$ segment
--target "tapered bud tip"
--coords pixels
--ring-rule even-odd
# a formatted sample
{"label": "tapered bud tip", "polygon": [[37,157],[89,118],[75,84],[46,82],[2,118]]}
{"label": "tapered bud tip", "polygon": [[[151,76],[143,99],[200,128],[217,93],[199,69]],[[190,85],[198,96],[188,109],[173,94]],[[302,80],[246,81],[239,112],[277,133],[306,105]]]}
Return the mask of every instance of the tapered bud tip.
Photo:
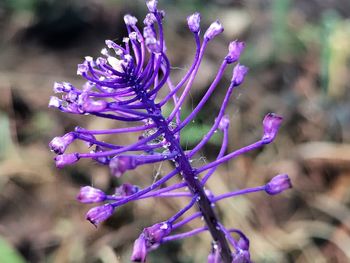
{"label": "tapered bud tip", "polygon": [[228,115],[224,115],[221,119],[219,123],[219,124],[218,128],[222,131],[228,128],[230,123],[229,117]]}
{"label": "tapered bud tip", "polygon": [[106,204],[104,205],[92,208],[88,211],[86,215],[86,219],[91,222],[91,223],[97,227],[98,224],[104,221],[110,217],[113,213],[114,211],[114,207],[110,204]]}
{"label": "tapered bud tip", "polygon": [[72,164],[78,161],[79,159],[79,158],[78,154],[74,153],[70,153],[72,154],[64,154],[58,155],[54,158],[56,165],[57,168],[63,168],[64,166]]}
{"label": "tapered bud tip", "polygon": [[137,19],[137,18],[128,14],[124,16],[124,20],[125,24],[131,26],[135,26],[138,20]]}
{"label": "tapered bud tip", "polygon": [[48,107],[53,108],[59,108],[61,105],[62,101],[58,98],[54,96],[51,96],[49,102]]}
{"label": "tapered bud tip", "polygon": [[149,11],[152,12],[156,12],[157,10],[157,8],[158,0],[146,0],[146,4]]}
{"label": "tapered bud tip", "polygon": [[263,133],[262,141],[266,144],[267,144],[273,141],[275,138],[278,132],[280,126],[283,120],[284,119],[280,116],[274,113],[268,113],[264,118],[263,123],[264,135]]}
{"label": "tapered bud tip", "polygon": [[77,197],[77,200],[83,203],[95,203],[105,201],[106,197],[106,194],[102,191],[99,189],[90,186],[86,186],[81,188],[79,193]]}
{"label": "tapered bud tip", "polygon": [[194,33],[198,33],[200,30],[200,17],[201,19],[200,13],[197,12],[187,17],[187,21],[189,29]]}
{"label": "tapered bud tip", "polygon": [[57,137],[53,138],[49,144],[50,149],[57,154],[63,154],[68,146],[70,144],[74,141],[75,137],[76,136],[72,133],[68,133],[61,137]]}
{"label": "tapered bud tip", "polygon": [[139,238],[135,240],[133,248],[132,256],[131,257],[131,261],[136,262],[146,262],[147,250],[146,240],[143,234],[141,234]]}
{"label": "tapered bud tip", "polygon": [[78,64],[77,69],[77,75],[83,75],[83,74],[88,72],[89,68],[87,64],[85,63],[81,63],[83,64]]}
{"label": "tapered bud tip", "polygon": [[216,36],[224,31],[224,29],[221,23],[217,20],[211,24],[207,30],[204,35],[204,38],[208,41],[212,39]]}
{"label": "tapered bud tip", "polygon": [[144,229],[143,233],[145,236],[147,240],[151,245],[160,243],[161,240],[168,235],[169,235],[172,229],[172,225],[166,222],[161,222],[163,223],[158,223],[150,227]]}
{"label": "tapered bud tip", "polygon": [[227,56],[226,59],[228,63],[233,63],[237,61],[238,61],[239,58],[245,47],[245,43],[244,42],[234,41],[229,44],[229,51]]}
{"label": "tapered bud tip", "polygon": [[281,174],[272,178],[269,183],[266,184],[265,189],[266,193],[267,193],[270,195],[275,195],[280,193],[292,187],[291,181],[288,175],[286,174]]}
{"label": "tapered bud tip", "polygon": [[112,176],[113,175],[117,177],[121,177],[127,170],[131,170],[135,168],[136,168],[136,159],[131,156],[115,156],[110,160],[109,165]]}
{"label": "tapered bud tip", "polygon": [[247,67],[243,65],[238,64],[234,67],[233,72],[232,81],[235,86],[239,86],[244,80],[246,73],[247,75],[248,69]]}

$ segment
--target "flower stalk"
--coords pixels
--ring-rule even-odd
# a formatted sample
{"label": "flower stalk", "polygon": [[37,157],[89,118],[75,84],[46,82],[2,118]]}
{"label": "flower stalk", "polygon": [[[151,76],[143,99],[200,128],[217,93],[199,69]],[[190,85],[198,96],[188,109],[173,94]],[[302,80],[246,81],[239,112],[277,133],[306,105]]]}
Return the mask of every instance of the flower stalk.
{"label": "flower stalk", "polygon": [[[188,204],[168,219],[144,229],[135,242],[131,257],[133,261],[145,262],[148,253],[165,242],[173,240],[187,238],[205,231],[211,234],[213,241],[212,249],[208,257],[208,262],[250,262],[249,241],[240,230],[225,229],[216,212],[216,203],[223,199],[255,192],[264,191],[270,195],[278,194],[292,187],[288,175],[278,175],[265,185],[216,195],[206,188],[206,183],[215,172],[218,166],[247,152],[273,142],[278,132],[282,119],[279,115],[270,113],[263,119],[263,137],[254,143],[227,154],[230,120],[226,110],[234,89],[242,84],[249,69],[238,62],[245,46],[243,42],[233,41],[229,44],[227,56],[223,60],[214,79],[202,98],[190,114],[182,121],[180,113],[197,75],[207,47],[224,29],[220,21],[214,21],[205,32],[201,40],[200,13],[195,13],[187,18],[188,26],[193,35],[195,44],[195,53],[191,67],[177,84],[171,82],[171,64],[166,53],[162,21],[166,13],[158,9],[156,0],[145,1],[150,12],[145,16],[143,30],[139,29],[137,18],[127,14],[124,18],[128,34],[121,45],[109,40],[105,41],[107,48],[101,49],[102,56],[95,59],[88,57],[78,66],[77,73],[86,79],[86,83],[80,89],[69,83],[54,83],[54,93],[62,94],[60,98],[55,96],[51,97],[48,107],[53,107],[67,113],[94,116],[133,124],[129,127],[103,130],[88,130],[80,127],[60,137],[55,137],[48,146],[56,153],[55,161],[58,168],[78,162],[82,158],[92,159],[101,164],[109,166],[111,174],[122,179],[125,173],[129,173],[139,166],[171,160],[175,166],[173,171],[144,188],[124,183],[110,194],[90,186],[82,187],[76,199],[83,203],[103,203],[87,211],[86,219],[96,226],[106,220],[116,212],[117,208],[130,202],[148,198],[188,198]],[[191,150],[185,152],[180,143],[182,129],[188,125],[204,107],[221,80],[226,70],[234,63],[231,82],[228,87],[217,116],[210,130]],[[216,160],[200,167],[192,167],[191,158],[204,147],[217,130],[223,133],[222,145]],[[119,145],[99,140],[94,136],[104,134],[118,135],[128,133],[139,134],[137,141],[128,145]],[[92,149],[88,152],[65,153],[69,146],[77,140],[83,141]],[[201,217],[204,223],[202,227],[185,232],[174,233],[191,221]],[[162,108],[170,103],[174,106],[169,116],[164,116]],[[163,185],[177,175],[184,181],[167,186]],[[159,91],[167,87],[169,93],[163,98],[159,98]],[[232,231],[239,234],[240,239],[236,240],[230,235]],[[190,214],[195,206],[198,211]]]}

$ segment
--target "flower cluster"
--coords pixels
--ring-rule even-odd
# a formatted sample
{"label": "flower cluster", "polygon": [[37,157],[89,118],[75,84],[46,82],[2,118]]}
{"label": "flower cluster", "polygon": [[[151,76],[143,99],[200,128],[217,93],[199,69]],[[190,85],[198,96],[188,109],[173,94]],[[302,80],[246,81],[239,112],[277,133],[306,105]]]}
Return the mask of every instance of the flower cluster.
{"label": "flower cluster", "polygon": [[[54,92],[62,95],[51,97],[49,105],[67,113],[86,115],[93,115],[97,117],[138,124],[123,128],[103,130],[88,130],[80,127],[60,137],[55,137],[50,143],[51,150],[56,153],[55,161],[58,168],[72,164],[83,158],[89,158],[109,167],[112,175],[118,177],[142,165],[170,160],[174,165],[173,171],[156,181],[152,185],[142,188],[127,183],[123,184],[110,194],[89,186],[82,187],[76,199],[83,203],[103,203],[87,211],[86,219],[96,226],[111,216],[117,208],[130,202],[142,199],[162,197],[177,198],[187,198],[188,204],[169,219],[144,229],[134,245],[134,249],[131,257],[133,261],[145,262],[148,253],[163,243],[173,240],[187,238],[207,230],[213,238],[213,245],[208,257],[208,262],[250,262],[249,240],[240,230],[227,228],[221,224],[215,210],[215,204],[223,199],[254,192],[263,191],[270,195],[275,195],[291,187],[290,181],[287,175],[278,175],[265,185],[216,195],[205,189],[206,184],[219,165],[247,152],[272,142],[275,138],[282,120],[279,115],[268,113],[262,123],[262,137],[252,144],[227,154],[229,118],[225,113],[233,90],[243,82],[248,69],[238,62],[245,45],[241,42],[235,40],[229,44],[227,56],[223,60],[215,78],[198,104],[186,118],[181,119],[180,114],[181,108],[190,90],[202,61],[207,45],[225,29],[218,20],[209,26],[201,39],[200,14],[195,13],[187,18],[188,27],[193,34],[196,50],[192,64],[181,80],[175,86],[170,77],[171,66],[166,51],[162,21],[165,15],[163,11],[158,9],[156,0],[146,1],[149,12],[144,19],[142,31],[138,25],[138,19],[130,15],[123,17],[129,35],[119,44],[107,39],[101,58],[86,57],[83,63],[78,65],[77,73],[86,79],[86,83],[80,89],[66,82],[54,84]],[[210,130],[193,149],[185,152],[180,145],[181,130],[190,123],[204,106],[217,86],[226,69],[234,63],[231,82],[228,87],[220,109]],[[191,159],[210,139],[217,130],[223,133],[221,149],[215,160],[195,169],[191,164]],[[95,136],[103,134],[122,134],[135,133],[139,135],[137,140],[129,145],[117,145],[98,140]],[[70,144],[77,140],[86,142],[91,151],[84,153],[65,153]],[[203,218],[203,227],[186,232],[179,232],[181,227],[198,218]],[[166,181],[178,175],[184,179],[179,183],[164,187]],[[171,113],[166,117],[162,112],[162,107],[167,104],[173,105]],[[158,94],[161,89],[169,89],[165,98],[159,98]],[[199,211],[189,215],[185,215],[195,204]],[[235,235],[240,237],[237,241]]]}

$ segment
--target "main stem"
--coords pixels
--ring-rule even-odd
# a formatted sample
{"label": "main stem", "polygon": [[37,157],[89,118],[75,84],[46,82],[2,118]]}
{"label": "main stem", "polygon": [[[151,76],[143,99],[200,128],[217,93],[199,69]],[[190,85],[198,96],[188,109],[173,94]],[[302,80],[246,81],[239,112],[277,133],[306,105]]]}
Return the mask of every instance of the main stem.
{"label": "main stem", "polygon": [[178,166],[177,169],[184,179],[193,195],[198,196],[197,201],[197,205],[205,221],[214,241],[218,244],[221,249],[221,256],[224,263],[231,263],[232,261],[231,251],[224,233],[220,230],[219,223],[211,202],[206,195],[202,185],[198,179],[195,172],[173,132],[169,129],[168,124],[161,111],[160,107],[147,97],[147,95],[144,91],[137,87],[135,87],[135,92],[140,96],[140,100],[145,104],[148,112],[152,117],[152,119],[158,129],[163,133],[165,138],[170,145],[168,150],[179,153],[174,158],[175,162]]}

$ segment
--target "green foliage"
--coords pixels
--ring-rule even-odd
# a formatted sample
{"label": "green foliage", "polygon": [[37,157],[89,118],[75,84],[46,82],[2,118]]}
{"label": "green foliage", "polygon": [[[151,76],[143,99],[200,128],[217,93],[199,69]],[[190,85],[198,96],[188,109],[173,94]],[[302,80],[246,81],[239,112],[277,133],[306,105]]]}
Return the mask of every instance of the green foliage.
{"label": "green foliage", "polygon": [[21,255],[4,239],[1,236],[0,238],[0,262],[9,263],[25,263],[25,261]]}

